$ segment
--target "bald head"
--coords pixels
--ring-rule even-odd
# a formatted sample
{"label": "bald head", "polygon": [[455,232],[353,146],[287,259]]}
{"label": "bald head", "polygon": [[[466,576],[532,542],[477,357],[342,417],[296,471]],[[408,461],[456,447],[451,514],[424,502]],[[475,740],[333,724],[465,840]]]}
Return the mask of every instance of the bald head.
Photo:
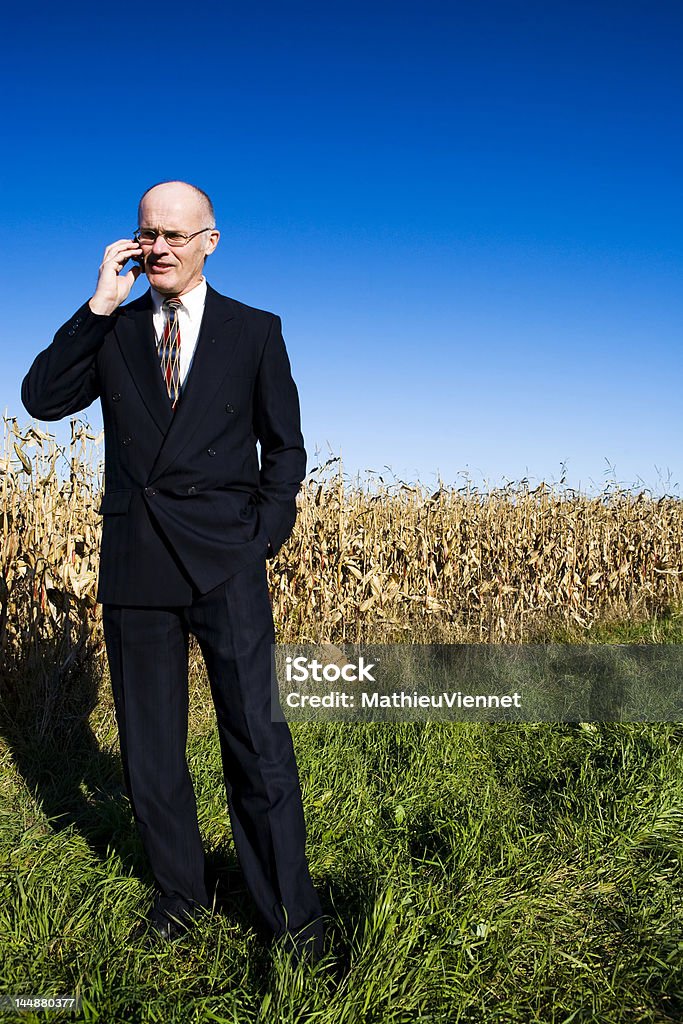
{"label": "bald head", "polygon": [[[143,268],[151,285],[161,294],[180,297],[202,281],[205,260],[215,249],[221,234],[215,228],[214,210],[208,196],[194,185],[179,181],[169,181],[152,186],[141,198],[138,211],[140,229],[153,233],[154,241],[148,240],[141,242],[143,253]],[[182,245],[172,244],[176,235],[186,236]]]}
{"label": "bald head", "polygon": [[147,189],[140,199],[138,210],[138,222],[142,224],[142,213],[145,200],[153,197],[166,205],[171,204],[177,209],[187,210],[191,214],[197,214],[206,227],[215,227],[215,215],[213,205],[207,193],[192,184],[180,181],[169,181],[156,184]]}

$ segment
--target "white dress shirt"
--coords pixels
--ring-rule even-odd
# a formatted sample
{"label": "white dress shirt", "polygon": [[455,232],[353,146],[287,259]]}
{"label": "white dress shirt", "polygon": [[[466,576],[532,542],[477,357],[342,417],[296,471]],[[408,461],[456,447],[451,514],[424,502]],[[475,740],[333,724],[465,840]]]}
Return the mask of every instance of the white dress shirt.
{"label": "white dress shirt", "polygon": [[[202,278],[201,282],[188,292],[179,297],[182,304],[178,309],[178,316],[180,335],[180,382],[182,387],[189,371],[195,351],[204,310],[207,288],[206,278]],[[162,339],[165,315],[162,305],[167,296],[161,294],[151,287],[151,294],[153,306],[153,320],[157,343]]]}

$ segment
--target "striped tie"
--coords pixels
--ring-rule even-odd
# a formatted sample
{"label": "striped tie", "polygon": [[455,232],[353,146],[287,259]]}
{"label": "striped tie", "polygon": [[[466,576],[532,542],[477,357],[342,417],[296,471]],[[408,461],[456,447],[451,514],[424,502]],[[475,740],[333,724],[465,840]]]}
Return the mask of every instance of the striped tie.
{"label": "striped tie", "polygon": [[178,310],[182,303],[179,298],[170,298],[163,301],[164,320],[163,333],[157,347],[162,373],[173,409],[175,409],[180,393],[180,332],[178,316]]}

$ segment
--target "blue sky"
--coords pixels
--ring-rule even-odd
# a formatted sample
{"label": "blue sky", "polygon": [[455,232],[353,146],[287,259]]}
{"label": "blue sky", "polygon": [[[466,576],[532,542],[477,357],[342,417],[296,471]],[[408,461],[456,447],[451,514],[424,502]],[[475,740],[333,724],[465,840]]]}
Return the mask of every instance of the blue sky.
{"label": "blue sky", "polygon": [[104,245],[133,231],[138,195],[154,181],[178,177],[198,184],[213,196],[223,237],[206,273],[218,291],[280,314],[301,399],[309,463],[340,453],[350,474],[370,468],[388,478],[462,484],[465,472],[476,482],[560,480],[564,464],[569,485],[600,489],[608,478],[678,494],[683,480],[680,406],[682,301],[681,284],[683,145],[683,7],[677,2],[472,2],[464,3],[185,5],[96,9],[75,4],[13,11],[5,21],[4,91],[7,155],[0,172],[4,251],[1,406],[26,422],[19,398],[20,381],[34,356],[93,290]]}

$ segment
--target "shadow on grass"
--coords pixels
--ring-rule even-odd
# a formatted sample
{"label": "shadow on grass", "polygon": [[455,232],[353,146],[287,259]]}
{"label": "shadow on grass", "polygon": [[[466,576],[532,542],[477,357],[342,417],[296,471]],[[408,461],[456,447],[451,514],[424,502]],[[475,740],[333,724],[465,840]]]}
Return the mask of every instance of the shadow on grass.
{"label": "shadow on grass", "polygon": [[14,766],[55,832],[73,829],[85,839],[94,855],[104,861],[113,852],[137,874],[147,875],[148,871],[124,789],[119,756],[101,748],[90,724],[90,715],[98,703],[103,661],[85,634],[76,642],[67,630],[51,639],[33,638],[22,652],[6,651],[0,674],[0,733],[11,755]]}

